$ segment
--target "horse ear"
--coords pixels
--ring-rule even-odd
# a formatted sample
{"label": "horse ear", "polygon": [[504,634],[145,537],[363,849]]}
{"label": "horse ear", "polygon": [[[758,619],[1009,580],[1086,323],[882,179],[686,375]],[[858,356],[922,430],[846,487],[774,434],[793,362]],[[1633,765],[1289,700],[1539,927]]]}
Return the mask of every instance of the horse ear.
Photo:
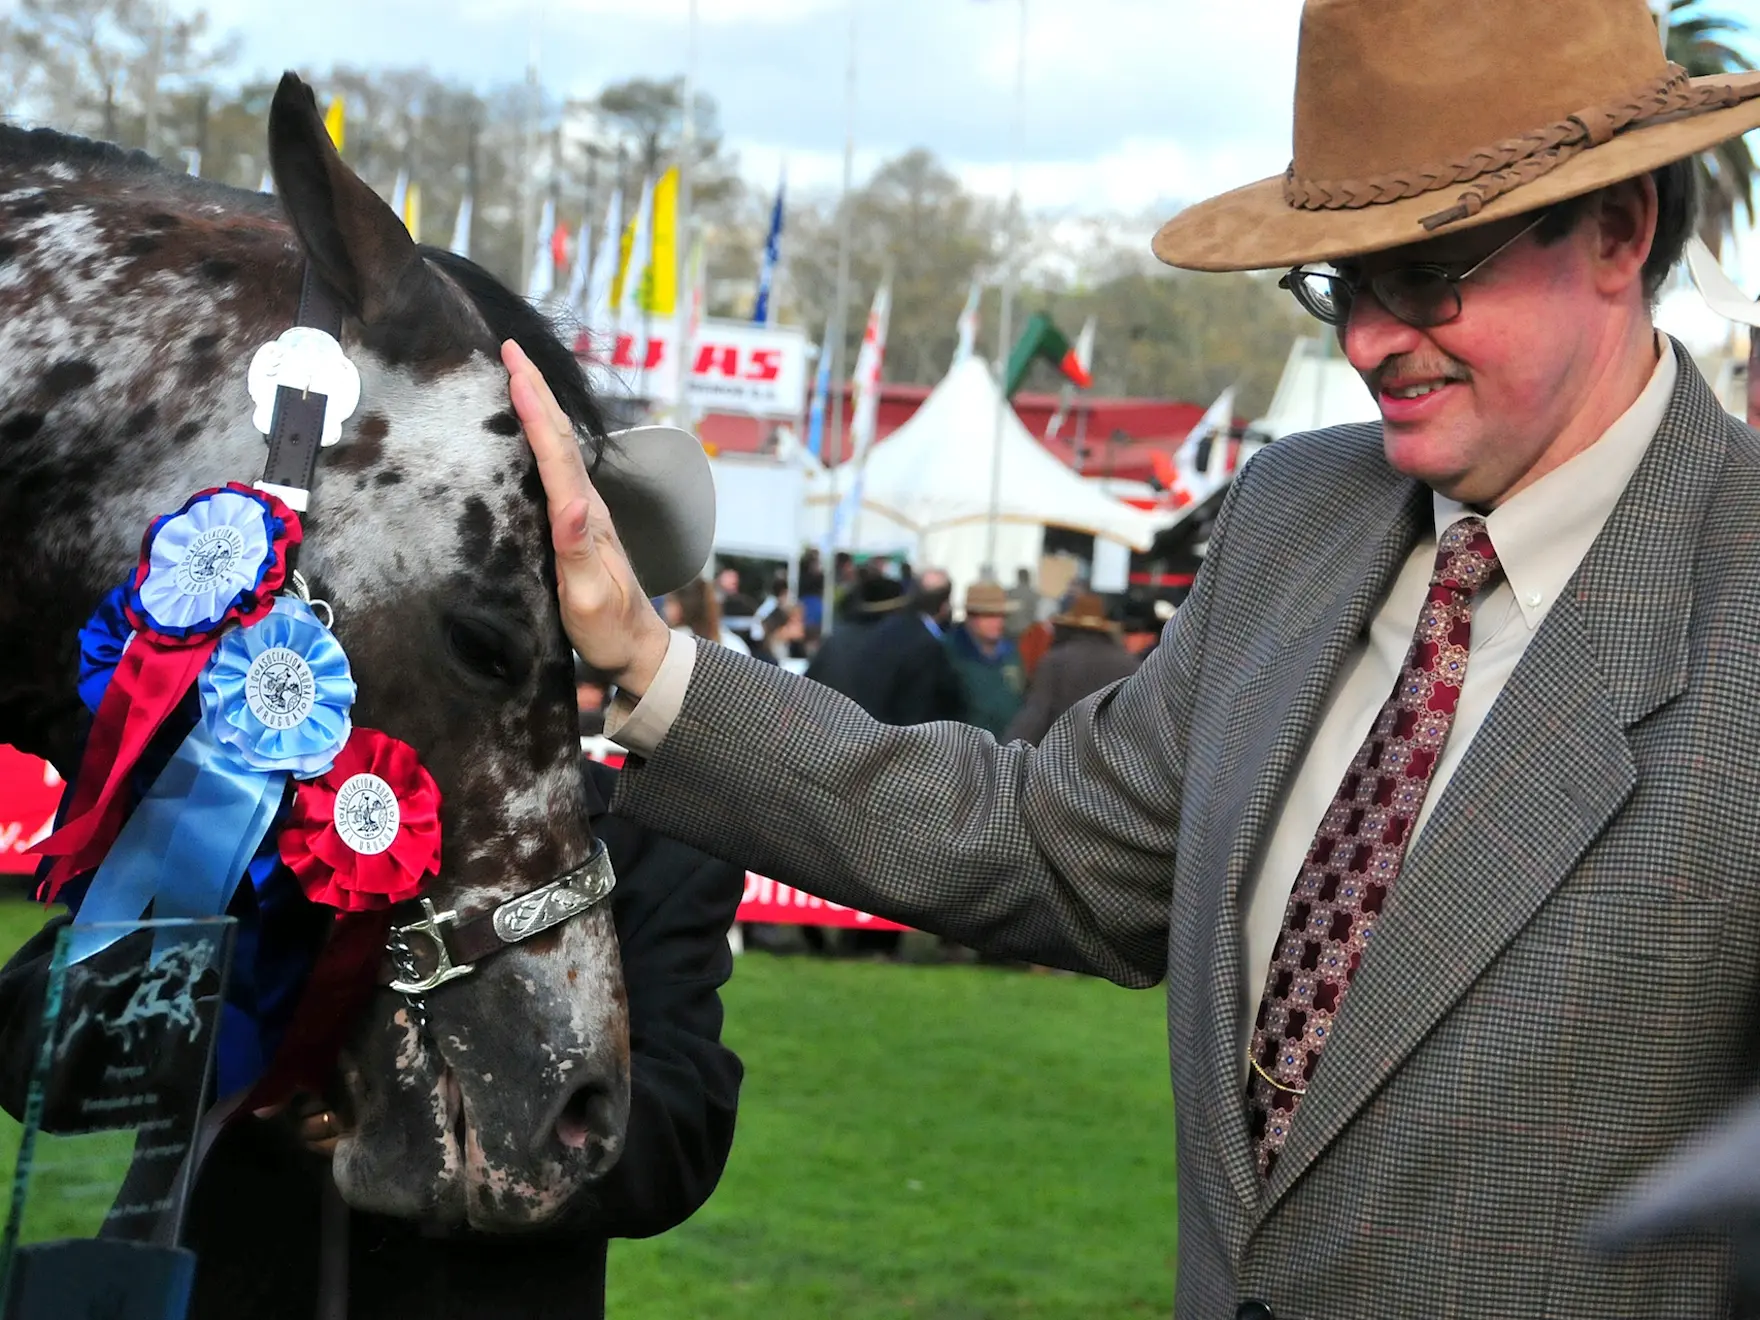
{"label": "horse ear", "polygon": [[308,258],[349,311],[367,326],[381,323],[420,304],[437,285],[400,217],[342,161],[329,136],[311,88],[292,72],[284,74],[272,101],[268,130],[270,163],[277,194]]}

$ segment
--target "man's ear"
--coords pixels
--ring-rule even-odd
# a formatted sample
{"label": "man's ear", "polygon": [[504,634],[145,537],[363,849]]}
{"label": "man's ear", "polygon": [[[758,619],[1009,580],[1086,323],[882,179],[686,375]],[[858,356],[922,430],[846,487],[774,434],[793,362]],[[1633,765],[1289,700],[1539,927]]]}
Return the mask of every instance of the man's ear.
{"label": "man's ear", "polygon": [[1617,295],[1643,282],[1644,269],[1654,246],[1660,215],[1658,195],[1654,178],[1647,174],[1603,189],[1597,196],[1589,215],[1597,287],[1606,295]]}

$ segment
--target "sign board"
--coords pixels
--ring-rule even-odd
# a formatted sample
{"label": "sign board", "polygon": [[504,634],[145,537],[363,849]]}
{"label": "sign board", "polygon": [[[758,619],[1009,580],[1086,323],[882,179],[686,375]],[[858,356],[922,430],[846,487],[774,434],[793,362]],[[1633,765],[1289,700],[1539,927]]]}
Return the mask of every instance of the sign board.
{"label": "sign board", "polygon": [[[688,403],[699,410],[767,418],[796,419],[804,412],[809,374],[807,338],[799,328],[756,325],[748,322],[707,320],[699,327],[690,355]],[[593,358],[595,385],[669,405],[677,402],[677,324],[669,318],[620,330],[607,360]]]}

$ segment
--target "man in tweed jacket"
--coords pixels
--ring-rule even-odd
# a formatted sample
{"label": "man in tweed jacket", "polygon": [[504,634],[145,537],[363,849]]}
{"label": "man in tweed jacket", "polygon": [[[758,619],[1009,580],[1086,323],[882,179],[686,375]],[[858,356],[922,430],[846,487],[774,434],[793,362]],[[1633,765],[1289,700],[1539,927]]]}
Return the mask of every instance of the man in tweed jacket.
{"label": "man in tweed jacket", "polygon": [[1006,956],[1090,971],[1134,987],[1166,982],[1181,1188],[1176,1312],[1182,1320],[1383,1317],[1701,1317],[1728,1313],[1728,1250],[1714,1235],[1689,1233],[1604,1256],[1585,1237],[1595,1217],[1679,1143],[1735,1106],[1760,1073],[1760,654],[1760,437],[1723,413],[1684,350],[1654,332],[1649,306],[1692,224],[1692,153],[1760,124],[1760,80],[1689,80],[1664,62],[1644,0],[1307,0],[1291,172],[1181,213],[1155,239],[1164,260],[1205,269],[1292,264],[1284,285],[1328,324],[1380,403],[1384,422],[1286,439],[1262,452],[1235,482],[1193,592],[1140,672],[1072,709],[1035,749],[953,724],[884,728],[832,693],[711,647],[670,640],[650,612],[541,379],[510,349],[511,388],[549,494],[564,623],[584,655],[617,678],[616,735],[636,752],[616,809],[788,882]]}

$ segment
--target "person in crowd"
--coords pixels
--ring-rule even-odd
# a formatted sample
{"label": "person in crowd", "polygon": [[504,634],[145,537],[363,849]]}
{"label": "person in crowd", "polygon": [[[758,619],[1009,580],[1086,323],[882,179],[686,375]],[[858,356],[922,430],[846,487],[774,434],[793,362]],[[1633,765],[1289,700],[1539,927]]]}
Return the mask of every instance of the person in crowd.
{"label": "person in crowd", "polygon": [[838,622],[833,633],[820,644],[807,669],[806,677],[846,696],[871,713],[878,707],[879,697],[869,659],[872,638],[885,621],[908,605],[900,584],[893,579],[877,576],[862,577],[854,589],[856,597],[850,618]]}
{"label": "person in crowd", "polygon": [[727,627],[724,622],[716,590],[707,580],[697,579],[674,591],[665,598],[664,615],[666,622],[675,632],[713,642],[742,654],[750,654],[750,649],[745,640]]}
{"label": "person in crowd", "polygon": [[1007,620],[1007,636],[1018,643],[1022,635],[1039,620],[1040,594],[1027,568],[1017,567],[1015,583],[1007,593],[1014,606]]}
{"label": "person in crowd", "polygon": [[1119,626],[1109,617],[1104,599],[1092,592],[1076,595],[1067,611],[1052,618],[1056,639],[1037,667],[1027,691],[1025,702],[1006,727],[1005,739],[1038,743],[1062,715],[1079,701],[1136,672],[1138,661],[1119,641]]}
{"label": "person in crowd", "polygon": [[514,399],[548,488],[567,633],[618,684],[609,719],[637,752],[616,805],[818,895],[986,949],[1165,989],[1178,1127],[1178,1318],[1496,1315],[1501,1320],[1729,1315],[1731,1247],[1712,1233],[1685,1230],[1609,1257],[1589,1242],[1588,1225],[1644,1170],[1735,1109],[1759,1073],[1760,765],[1755,655],[1760,649],[1760,437],[1725,412],[1685,348],[1657,331],[1652,310],[1697,222],[1695,154],[1760,127],[1760,77],[1691,77],[1666,59],[1646,0],[1306,0],[1297,63],[1293,160],[1286,172],[1183,210],[1154,239],[1162,260],[1196,270],[1285,268],[1282,286],[1332,331],[1378,407],[1380,422],[1282,437],[1235,474],[1193,588],[1146,666],[1070,709],[1038,744],[1003,744],[956,724],[889,728],[827,690],[666,632],[647,607],[572,438],[517,349],[506,352]]}
{"label": "person in crowd", "polygon": [[906,608],[898,611],[876,629],[869,640],[863,663],[865,688],[872,704],[862,703],[877,720],[890,725],[911,725],[937,720],[959,720],[965,705],[960,682],[943,643],[951,624],[951,582],[945,571],[931,568],[914,575]]}
{"label": "person in crowd", "polygon": [[1001,737],[1022,703],[1025,679],[1017,648],[1006,634],[1010,616],[1019,610],[1009,593],[996,584],[980,582],[967,588],[962,622],[947,631],[946,648],[963,690],[962,720]]}
{"label": "person in crowd", "polygon": [[[743,894],[744,871],[605,810],[619,772],[585,761],[587,792],[594,832],[605,843],[618,879],[610,904],[620,946],[629,1017],[631,1104],[624,1151],[606,1178],[590,1185],[544,1229],[513,1236],[436,1228],[368,1213],[349,1214],[347,1320],[499,1316],[508,1320],[603,1319],[609,1241],[662,1234],[694,1214],[715,1188],[731,1148],[743,1069],[738,1056],[721,1042],[723,1011],[718,991],[733,972],[727,936]],[[338,1135],[334,1117],[320,1102],[301,1100],[266,1118],[242,1118],[225,1128],[205,1161],[189,1202],[183,1243],[198,1256],[189,1320],[310,1320],[318,1311],[319,1207]],[[0,1101],[14,1117],[22,1116],[56,934],[69,918],[57,915],[0,970]]]}

